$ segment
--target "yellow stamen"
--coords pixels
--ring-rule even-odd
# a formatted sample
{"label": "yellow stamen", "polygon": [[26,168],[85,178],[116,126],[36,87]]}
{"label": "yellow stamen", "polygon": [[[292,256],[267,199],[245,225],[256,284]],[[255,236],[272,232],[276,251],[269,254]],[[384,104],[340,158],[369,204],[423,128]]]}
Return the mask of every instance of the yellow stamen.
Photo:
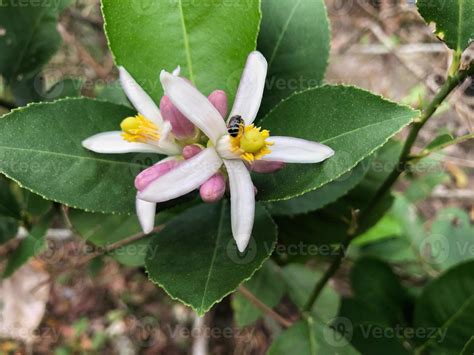
{"label": "yellow stamen", "polygon": [[123,132],[122,136],[126,141],[131,142],[140,142],[144,143],[152,141],[158,141],[160,137],[159,133],[158,128],[154,123],[147,119],[141,114],[137,114],[137,115],[133,117],[129,117],[123,120],[120,125]]}
{"label": "yellow stamen", "polygon": [[270,136],[270,132],[267,130],[263,130],[262,131],[260,127],[256,127],[252,124],[245,127],[244,132],[240,134],[236,137],[231,137],[230,141],[231,143],[231,148],[234,153],[240,154],[241,158],[249,162],[260,159],[265,155],[270,153],[271,151],[268,147],[274,144],[265,140]]}

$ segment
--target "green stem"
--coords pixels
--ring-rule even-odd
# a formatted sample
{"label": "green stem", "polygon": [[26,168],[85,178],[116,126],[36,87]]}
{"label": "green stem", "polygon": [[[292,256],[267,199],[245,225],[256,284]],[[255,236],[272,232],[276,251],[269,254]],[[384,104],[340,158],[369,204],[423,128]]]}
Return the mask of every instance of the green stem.
{"label": "green stem", "polygon": [[[419,119],[413,125],[400,155],[399,162],[372,199],[368,207],[361,213],[360,220],[365,220],[390,190],[401,174],[406,170],[410,157],[411,150],[417,138],[420,131],[437,110],[443,102],[456,87],[470,76],[474,74],[474,65],[468,69],[460,71],[449,77],[431,102],[423,111]],[[325,286],[338,270],[345,256],[345,251],[349,246],[356,231],[358,223],[355,223],[356,228],[350,228],[346,238],[342,244],[338,248],[337,254],[321,279],[315,285],[303,310],[304,314],[311,310]]]}

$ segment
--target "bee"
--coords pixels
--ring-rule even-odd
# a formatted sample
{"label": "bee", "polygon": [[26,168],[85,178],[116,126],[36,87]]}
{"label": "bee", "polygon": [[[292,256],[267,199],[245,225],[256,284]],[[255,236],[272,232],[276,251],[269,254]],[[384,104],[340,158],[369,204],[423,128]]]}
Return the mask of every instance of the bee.
{"label": "bee", "polygon": [[245,123],[241,116],[237,115],[236,116],[232,116],[229,121],[227,127],[228,133],[231,137],[235,138],[242,134],[243,134],[244,130]]}

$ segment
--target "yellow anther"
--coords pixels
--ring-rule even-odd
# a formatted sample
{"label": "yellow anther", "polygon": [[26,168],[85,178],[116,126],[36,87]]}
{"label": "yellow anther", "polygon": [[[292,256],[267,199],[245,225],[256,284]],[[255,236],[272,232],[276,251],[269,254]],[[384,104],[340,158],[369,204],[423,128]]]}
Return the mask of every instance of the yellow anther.
{"label": "yellow anther", "polygon": [[270,136],[270,132],[267,130],[262,130],[256,127],[252,124],[253,125],[246,126],[243,134],[231,139],[231,145],[233,151],[240,154],[241,158],[250,162],[257,160],[261,158],[265,155],[270,153],[271,151],[268,147],[274,144],[265,140]]}
{"label": "yellow anther", "polygon": [[133,142],[140,142],[144,143],[152,141],[158,141],[160,137],[159,133],[158,128],[154,123],[147,119],[143,115],[139,114],[133,117],[129,117],[123,120],[120,125],[123,132],[122,136],[126,141]]}

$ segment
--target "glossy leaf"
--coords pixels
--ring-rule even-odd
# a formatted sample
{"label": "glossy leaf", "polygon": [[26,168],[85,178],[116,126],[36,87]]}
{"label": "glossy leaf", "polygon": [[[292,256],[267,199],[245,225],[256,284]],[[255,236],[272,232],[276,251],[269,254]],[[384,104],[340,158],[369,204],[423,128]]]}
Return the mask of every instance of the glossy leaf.
{"label": "glossy leaf", "polygon": [[12,190],[12,186],[9,180],[4,177],[0,175],[0,216],[11,217],[20,220],[21,218],[21,213],[20,206],[17,199]]}
{"label": "glossy leaf", "polygon": [[289,354],[308,355],[315,355],[319,354],[332,355],[352,355],[359,354],[347,341],[343,336],[328,325],[322,324],[314,318],[310,317],[308,319],[299,321],[279,335],[275,340],[271,346],[268,353],[270,355],[285,355]]}
{"label": "glossy leaf", "polygon": [[262,207],[257,206],[252,238],[247,249],[243,254],[239,253],[231,233],[230,216],[230,209],[227,201],[214,204],[197,206],[186,211],[168,223],[165,228],[151,241],[146,262],[146,267],[150,280],[162,287],[173,299],[177,299],[196,310],[201,315],[208,311],[211,307],[237,288],[240,283],[249,279],[262,265],[272,252],[276,241],[276,228],[268,214]]}
{"label": "glossy leaf", "polygon": [[426,22],[434,22],[436,25],[436,35],[448,45],[452,49],[461,52],[468,47],[470,43],[474,40],[474,26],[472,19],[474,16],[474,0],[452,0],[448,1],[440,0],[418,0],[417,5],[420,13],[424,18]]}
{"label": "glossy leaf", "polygon": [[[269,307],[272,308],[278,304],[283,295],[285,287],[282,281],[279,268],[272,260],[268,260],[255,274],[251,279],[242,285],[261,301]],[[235,292],[232,298],[232,305],[234,312],[234,317],[236,322],[239,327],[244,327],[254,322],[263,315],[262,311],[245,298],[240,292]]]}
{"label": "glossy leaf", "polygon": [[446,354],[459,354],[470,339],[474,331],[474,320],[472,316],[474,309],[474,262],[470,261],[459,265],[449,270],[426,286],[421,295],[417,300],[415,310],[415,327],[424,328],[433,328],[438,331],[431,337],[427,339],[418,339],[420,346],[420,350],[428,350]]}
{"label": "glossy leaf", "polygon": [[357,165],[355,168],[338,179],[328,184],[321,188],[298,197],[288,200],[272,202],[266,204],[268,211],[274,216],[294,215],[306,213],[317,210],[335,201],[346,194],[359,183],[361,182],[369,166],[370,166],[371,158],[369,157]]}
{"label": "glossy leaf", "polygon": [[289,97],[292,93],[320,85],[323,81],[329,55],[330,39],[329,22],[323,0],[262,0],[262,21],[258,41],[258,48],[267,59],[269,66],[265,91],[260,115],[264,115],[283,99]]}
{"label": "glossy leaf", "polygon": [[92,211],[125,213],[134,211],[135,194],[134,179],[137,173],[154,162],[159,156],[138,154],[120,155],[95,154],[82,147],[81,141],[88,137],[101,132],[117,130],[122,119],[135,113],[128,108],[110,103],[83,98],[65,99],[50,103],[33,104],[25,108],[13,111],[0,120],[0,131],[10,133],[0,137],[0,171],[19,183],[24,187],[46,198],[71,206]]}
{"label": "glossy leaf", "polygon": [[60,43],[60,36],[56,28],[57,24],[58,11],[62,9],[60,5],[60,1],[52,0],[48,0],[41,3],[31,2],[25,2],[21,4],[13,2],[6,2],[1,6],[0,17],[0,26],[4,31],[4,35],[0,36],[0,70],[0,74],[6,78],[7,82],[20,81],[35,75],[44,64],[46,64],[59,47]]}
{"label": "glossy leaf", "polygon": [[102,0],[102,8],[106,23],[105,27],[110,46],[117,64],[125,67],[153,98],[157,101],[161,98],[163,92],[159,80],[159,75],[162,68],[172,72],[178,65],[182,68],[181,75],[188,78],[205,94],[217,89],[227,90],[232,102],[248,54],[255,49],[260,20],[260,0],[239,0],[228,2],[221,0],[210,2],[196,2],[159,0],[148,2],[138,0],[128,1]]}
{"label": "glossy leaf", "polygon": [[404,310],[409,304],[409,297],[388,265],[375,259],[363,258],[358,261],[351,273],[351,282],[354,294],[353,298],[343,300],[339,315],[352,325],[353,332],[351,342],[362,354],[378,354],[382,352],[388,354],[410,354],[404,347],[402,335],[384,337],[377,334],[385,334],[385,330],[394,331],[395,327],[405,324]]}
{"label": "glossy leaf", "polygon": [[338,178],[352,169],[365,158],[369,156],[382,146],[395,134],[412,121],[418,113],[407,107],[397,105],[371,93],[353,87],[339,86],[324,86],[293,95],[287,100],[281,103],[262,120],[261,125],[270,131],[275,136],[286,135],[321,142],[331,147],[335,152],[335,156],[320,164],[290,164],[280,171],[268,176],[255,176],[260,199],[266,201],[285,200],[317,189]]}

